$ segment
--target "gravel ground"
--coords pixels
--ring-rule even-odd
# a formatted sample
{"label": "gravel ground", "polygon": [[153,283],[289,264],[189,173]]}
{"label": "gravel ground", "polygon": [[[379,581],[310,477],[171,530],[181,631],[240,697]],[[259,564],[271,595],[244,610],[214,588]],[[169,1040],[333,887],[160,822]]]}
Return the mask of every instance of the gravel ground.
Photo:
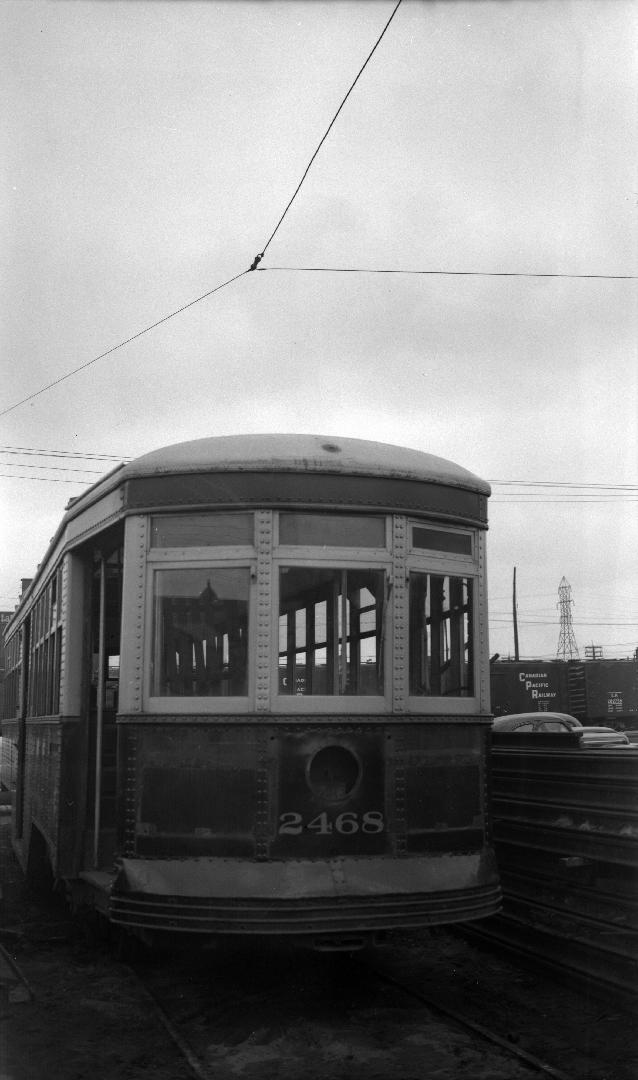
{"label": "gravel ground", "polygon": [[[521,968],[508,958],[494,956],[445,929],[394,935],[370,955],[355,958],[238,946],[184,959],[167,956],[143,957],[139,972],[216,1080],[234,1077],[264,1080],[458,1080],[524,1080],[541,1075],[509,1058],[506,1053],[405,994],[391,980],[414,987],[434,1001],[491,1029],[575,1080],[634,1080],[638,1074],[636,1017],[585,992]],[[8,844],[8,816],[0,815],[0,941],[24,973],[34,996],[15,988],[1,1004],[0,1080],[193,1080],[191,1070],[161,1023],[137,975],[112,952],[87,939],[62,905],[29,895]],[[388,977],[383,982],[370,968]]]}

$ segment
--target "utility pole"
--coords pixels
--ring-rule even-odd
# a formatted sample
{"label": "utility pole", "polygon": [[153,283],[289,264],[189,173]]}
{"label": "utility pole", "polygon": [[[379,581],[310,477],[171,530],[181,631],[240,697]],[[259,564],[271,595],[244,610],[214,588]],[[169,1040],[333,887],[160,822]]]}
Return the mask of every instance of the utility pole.
{"label": "utility pole", "polygon": [[516,586],[516,567],[514,567],[513,576],[513,617],[515,661],[519,661],[519,649],[518,634],[517,613]]}
{"label": "utility pole", "polygon": [[585,646],[585,658],[593,660],[599,660],[603,658],[603,650],[601,646],[595,645],[593,643],[589,646]]}
{"label": "utility pole", "polygon": [[571,607],[573,603],[571,596],[571,587],[563,575],[558,589],[559,601],[557,605],[560,609],[560,631],[557,652],[557,659],[568,660],[579,659],[579,653],[573,630]]}

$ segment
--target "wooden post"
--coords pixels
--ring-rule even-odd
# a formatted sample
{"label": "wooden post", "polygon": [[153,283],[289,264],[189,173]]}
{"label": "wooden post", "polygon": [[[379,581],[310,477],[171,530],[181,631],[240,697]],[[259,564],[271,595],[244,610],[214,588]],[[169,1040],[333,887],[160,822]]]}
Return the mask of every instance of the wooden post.
{"label": "wooden post", "polygon": [[517,613],[516,588],[516,567],[514,567],[513,576],[513,616],[515,660],[519,661],[519,649],[518,636]]}

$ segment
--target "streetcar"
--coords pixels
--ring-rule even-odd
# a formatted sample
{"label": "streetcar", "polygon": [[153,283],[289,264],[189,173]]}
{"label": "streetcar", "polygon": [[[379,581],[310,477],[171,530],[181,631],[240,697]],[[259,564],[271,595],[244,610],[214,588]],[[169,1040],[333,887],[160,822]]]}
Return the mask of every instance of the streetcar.
{"label": "streetcar", "polygon": [[319,948],[357,948],[383,931],[479,919],[499,910],[501,893],[488,819],[490,714],[485,545],[489,485],[465,469],[428,453],[375,442],[310,435],[248,435],[204,438],[163,448],[117,467],[67,506],[64,517],[6,629],[3,735],[18,748],[12,828],[14,850],[29,880],[63,887],[75,908],[89,905],[113,924],[150,941],[164,934],[198,935],[201,941],[227,935],[281,936]]}

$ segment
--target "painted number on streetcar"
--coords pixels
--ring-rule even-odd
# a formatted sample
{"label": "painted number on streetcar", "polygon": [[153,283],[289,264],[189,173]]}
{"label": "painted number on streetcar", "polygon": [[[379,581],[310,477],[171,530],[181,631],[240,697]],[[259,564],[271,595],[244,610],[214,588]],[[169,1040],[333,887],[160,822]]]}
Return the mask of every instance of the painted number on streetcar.
{"label": "painted number on streetcar", "polygon": [[301,814],[293,812],[284,813],[280,815],[278,831],[280,835],[300,835],[303,831],[314,832],[320,835],[329,835],[334,832],[344,835],[350,835],[360,832],[371,834],[381,833],[384,829],[384,821],[382,813],[377,811],[368,811],[361,814],[350,812],[343,812],[331,820],[327,812],[322,812],[310,821],[304,822]]}

